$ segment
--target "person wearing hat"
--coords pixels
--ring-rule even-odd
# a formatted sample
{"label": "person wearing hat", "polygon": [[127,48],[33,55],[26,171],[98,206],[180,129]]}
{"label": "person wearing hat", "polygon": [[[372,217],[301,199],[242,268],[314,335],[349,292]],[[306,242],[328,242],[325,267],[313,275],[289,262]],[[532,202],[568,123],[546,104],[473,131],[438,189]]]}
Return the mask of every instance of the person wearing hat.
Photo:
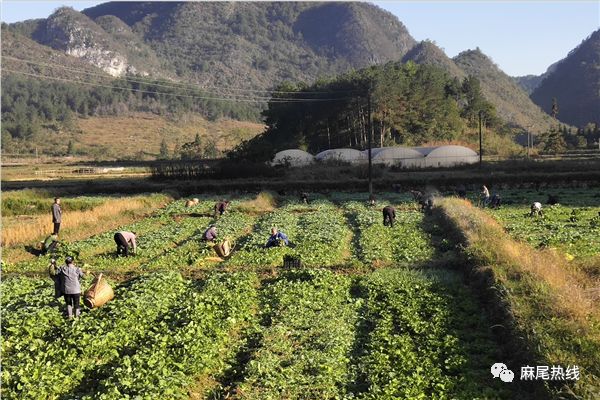
{"label": "person wearing hat", "polygon": [[67,315],[69,319],[80,316],[80,308],[81,288],[80,279],[83,277],[84,273],[81,268],[77,267],[74,263],[73,257],[67,256],[65,260],[65,265],[60,267],[57,274],[60,280],[61,287],[61,291],[65,299]]}
{"label": "person wearing hat", "polygon": [[290,244],[287,236],[285,233],[278,231],[277,227],[272,227],[271,230],[271,235],[265,245],[265,248],[276,247],[282,245],[288,246]]}
{"label": "person wearing hat", "polygon": [[213,242],[216,238],[217,240],[217,232],[216,225],[212,224],[204,233],[202,239],[203,240],[209,242]]}

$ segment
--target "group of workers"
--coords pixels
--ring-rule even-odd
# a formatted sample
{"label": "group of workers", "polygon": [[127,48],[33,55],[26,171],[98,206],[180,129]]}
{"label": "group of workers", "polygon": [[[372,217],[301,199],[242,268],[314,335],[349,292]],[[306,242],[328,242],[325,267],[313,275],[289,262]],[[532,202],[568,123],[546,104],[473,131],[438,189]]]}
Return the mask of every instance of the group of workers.
{"label": "group of workers", "polygon": [[[63,295],[67,307],[66,313],[69,318],[80,315],[80,303],[81,289],[80,280],[85,273],[74,264],[73,257],[69,256],[65,260],[65,264],[60,267],[56,266],[56,262],[53,258],[48,270],[55,284],[55,294],[57,298]],[[58,237],[62,220],[62,214],[60,198],[56,197],[51,207],[52,214],[53,232],[42,243],[40,254],[53,253],[58,245]],[[128,256],[137,252],[137,236],[135,232],[119,231],[114,234],[117,256]],[[267,248],[292,245],[287,235],[273,226],[263,248]],[[431,193],[425,194],[421,192],[410,190],[411,193],[423,212],[428,213],[433,209],[435,195]],[[500,208],[501,200],[500,194],[495,193],[492,197],[487,187],[483,184],[480,195],[483,207],[488,206],[492,208]],[[382,208],[383,220],[383,225],[393,228],[396,217],[396,209],[389,204]],[[209,242],[214,242],[218,239],[217,228],[216,224],[211,224],[203,233],[202,240]],[[214,218],[222,216],[227,210],[230,204],[229,200],[221,200],[214,205]],[[537,201],[532,203],[530,216],[543,216],[542,204]],[[461,198],[466,198],[466,188],[462,185],[456,188],[456,194]],[[308,204],[310,200],[307,192],[301,192],[300,197],[301,203]],[[376,198],[371,195],[368,203],[372,206],[376,206]]]}

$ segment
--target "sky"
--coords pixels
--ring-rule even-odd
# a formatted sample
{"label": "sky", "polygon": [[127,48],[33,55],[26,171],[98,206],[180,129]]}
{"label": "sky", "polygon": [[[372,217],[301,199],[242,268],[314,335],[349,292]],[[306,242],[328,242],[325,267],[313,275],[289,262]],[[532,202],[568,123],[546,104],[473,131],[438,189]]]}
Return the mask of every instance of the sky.
{"label": "sky", "polygon": [[[600,0],[579,1],[446,1],[376,1],[376,5],[396,15],[416,40],[431,39],[452,58],[462,51],[478,47],[496,63],[507,75],[518,76],[531,74],[540,75],[553,63],[563,58],[589,35],[600,27]],[[35,18],[45,18],[61,5],[67,5],[79,10],[103,3],[102,1],[30,1],[24,0],[12,1],[2,0],[1,21],[9,23]]]}

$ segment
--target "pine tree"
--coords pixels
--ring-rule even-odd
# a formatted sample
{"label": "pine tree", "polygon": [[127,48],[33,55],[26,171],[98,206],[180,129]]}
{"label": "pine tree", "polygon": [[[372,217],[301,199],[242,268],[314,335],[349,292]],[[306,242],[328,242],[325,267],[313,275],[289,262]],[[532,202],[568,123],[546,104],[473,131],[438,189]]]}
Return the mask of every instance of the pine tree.
{"label": "pine tree", "polygon": [[161,142],[160,147],[159,159],[168,159],[169,157],[169,152],[167,144],[165,139],[164,138]]}
{"label": "pine tree", "polygon": [[557,119],[557,114],[558,116],[559,110],[558,103],[556,98],[553,98],[552,101],[551,114],[554,119]]}

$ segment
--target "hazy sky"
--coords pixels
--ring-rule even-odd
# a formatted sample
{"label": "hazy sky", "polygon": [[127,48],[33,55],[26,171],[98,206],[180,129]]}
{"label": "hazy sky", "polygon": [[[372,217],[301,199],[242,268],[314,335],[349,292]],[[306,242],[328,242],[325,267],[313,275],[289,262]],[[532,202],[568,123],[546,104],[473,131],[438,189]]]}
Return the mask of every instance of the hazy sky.
{"label": "hazy sky", "polygon": [[[434,2],[394,1],[379,1],[374,4],[391,12],[401,20],[416,40],[429,39],[435,41],[451,58],[464,50],[478,47],[507,73],[513,76],[543,73],[549,65],[563,58],[586,37],[600,27],[600,0],[586,1],[439,1]],[[35,18],[45,18],[61,5],[68,5],[79,10],[104,2],[94,1],[10,1],[2,0],[2,21],[10,23]]]}

